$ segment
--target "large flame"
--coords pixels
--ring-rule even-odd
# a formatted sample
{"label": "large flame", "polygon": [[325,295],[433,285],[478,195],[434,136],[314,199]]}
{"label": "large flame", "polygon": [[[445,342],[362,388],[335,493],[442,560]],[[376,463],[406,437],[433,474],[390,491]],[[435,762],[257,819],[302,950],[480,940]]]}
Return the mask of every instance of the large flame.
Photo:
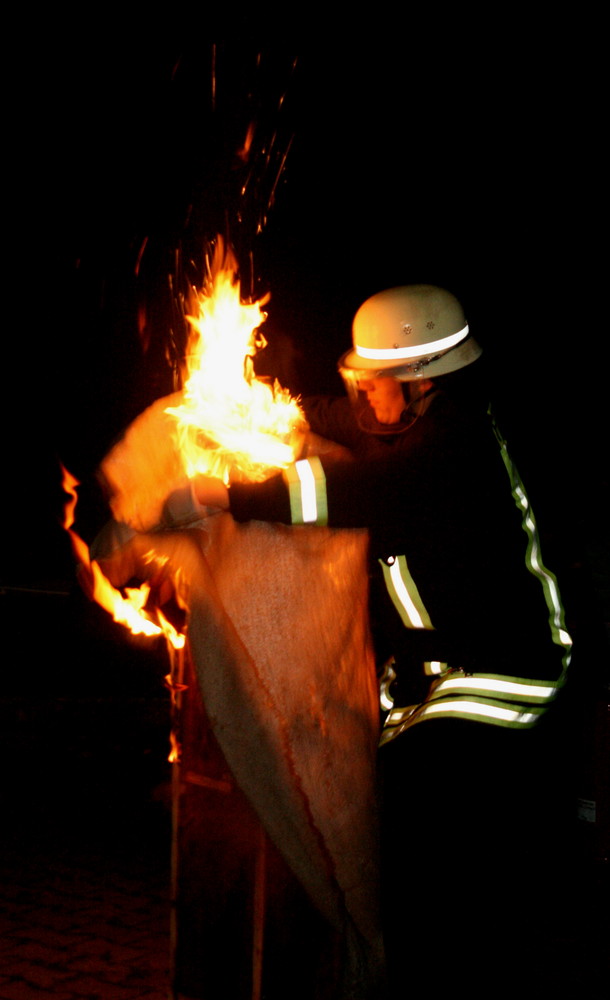
{"label": "large flame", "polygon": [[[192,327],[187,349],[184,389],[173,397],[171,407],[160,401],[140,418],[127,446],[128,461],[119,444],[117,462],[106,459],[103,467],[114,494],[111,504],[115,518],[133,525],[132,509],[137,510],[143,499],[158,498],[157,508],[172,488],[202,472],[228,481],[230,474],[258,482],[295,461],[306,423],[297,402],[277,382],[272,385],[254,376],[253,355],[266,342],[258,330],[266,317],[262,309],[266,299],[249,303],[241,302],[236,260],[219,237],[202,291],[192,290],[192,315],[187,317]],[[77,480],[64,469],[63,486],[70,499],[65,508],[64,526],[70,535],[73,549],[83,574],[83,582],[93,598],[132,633],[154,636],[164,634],[171,645],[178,650],[185,640],[159,612],[147,609],[151,588],[145,583],[138,589],[115,590],[73,527]]]}
{"label": "large flame", "polygon": [[207,473],[228,481],[230,473],[252,481],[260,481],[294,461],[299,446],[304,417],[296,401],[276,382],[272,385],[255,377],[253,363],[255,352],[266,343],[259,329],[267,317],[262,309],[269,297],[250,303],[241,302],[236,260],[219,238],[207,281],[202,291],[193,291],[191,306],[192,315],[186,316],[192,328],[187,350],[183,402],[166,410],[176,418],[177,443],[188,479],[199,473]]}
{"label": "large flame", "polygon": [[[253,481],[261,481],[296,459],[306,421],[296,401],[276,382],[273,386],[254,377],[253,359],[257,349],[266,343],[258,330],[266,317],[262,309],[267,299],[251,303],[241,303],[236,261],[219,238],[204,290],[192,293],[191,335],[188,342],[184,388],[173,400],[177,405],[161,405],[167,415],[162,423],[153,423],[153,407],[134,436],[135,447],[129,462],[118,461],[116,479],[105,469],[109,483],[116,491],[111,506],[116,518],[130,522],[129,512],[137,509],[141,496],[165,496],[174,475],[177,483],[204,472],[227,481],[232,474]],[[182,692],[180,651],[186,641],[158,609],[147,609],[151,590],[147,583],[120,592],[110,583],[74,528],[78,481],[63,468],[63,488],[69,497],[64,510],[64,528],[68,531],[86,591],[118,622],[137,635],[165,636],[170,655],[171,670],[167,680],[174,704]],[[179,760],[180,748],[176,732],[172,732],[171,761]],[[153,448],[143,445],[149,438],[152,429]],[[161,448],[157,432],[165,439]]]}

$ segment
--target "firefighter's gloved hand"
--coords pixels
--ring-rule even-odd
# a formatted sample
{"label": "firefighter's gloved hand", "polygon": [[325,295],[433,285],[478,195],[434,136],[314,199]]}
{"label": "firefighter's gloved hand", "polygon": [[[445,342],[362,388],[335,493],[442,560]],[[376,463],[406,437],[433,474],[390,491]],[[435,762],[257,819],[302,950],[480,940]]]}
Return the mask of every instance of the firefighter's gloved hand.
{"label": "firefighter's gloved hand", "polygon": [[172,528],[189,526],[210,516],[228,508],[228,491],[220,479],[199,475],[185,486],[174,490],[165,501],[163,508],[160,527],[165,528]]}
{"label": "firefighter's gloved hand", "polygon": [[186,486],[176,489],[170,493],[164,504],[161,519],[161,527],[167,528],[180,527],[192,524],[205,518],[208,514],[208,508],[200,504],[196,496],[193,482],[191,480]]}

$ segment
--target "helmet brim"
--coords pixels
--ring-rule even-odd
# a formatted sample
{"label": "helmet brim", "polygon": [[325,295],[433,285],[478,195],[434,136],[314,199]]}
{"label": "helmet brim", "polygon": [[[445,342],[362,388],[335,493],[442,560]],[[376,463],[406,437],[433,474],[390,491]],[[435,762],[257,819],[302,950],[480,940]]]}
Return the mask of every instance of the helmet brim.
{"label": "helmet brim", "polygon": [[354,349],[349,350],[339,359],[338,368],[354,376],[361,372],[363,378],[386,377],[393,377],[401,381],[414,381],[424,378],[434,378],[461,369],[478,359],[482,353],[481,346],[469,335],[465,340],[445,352],[431,356],[426,354],[411,359],[407,362],[397,363],[391,359],[383,360],[362,358]]}

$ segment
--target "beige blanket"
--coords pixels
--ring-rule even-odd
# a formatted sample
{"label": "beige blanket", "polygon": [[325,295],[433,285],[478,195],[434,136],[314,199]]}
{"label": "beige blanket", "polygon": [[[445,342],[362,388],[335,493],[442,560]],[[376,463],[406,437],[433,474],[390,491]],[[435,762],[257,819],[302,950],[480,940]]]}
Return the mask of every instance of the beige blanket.
{"label": "beige blanket", "polygon": [[[197,566],[190,571],[188,639],[208,717],[234,777],[254,806],[268,832],[322,913],[350,937],[365,941],[366,964],[382,964],[377,896],[378,888],[375,759],[378,730],[378,698],[367,613],[366,532],[292,527],[254,522],[239,526],[229,514],[214,514],[188,535],[198,546]],[[161,401],[139,418],[101,466],[113,498],[113,514],[146,529],[155,519],[170,488],[180,485],[181,475]],[[180,560],[185,540],[179,533],[148,536],[170,562]]]}

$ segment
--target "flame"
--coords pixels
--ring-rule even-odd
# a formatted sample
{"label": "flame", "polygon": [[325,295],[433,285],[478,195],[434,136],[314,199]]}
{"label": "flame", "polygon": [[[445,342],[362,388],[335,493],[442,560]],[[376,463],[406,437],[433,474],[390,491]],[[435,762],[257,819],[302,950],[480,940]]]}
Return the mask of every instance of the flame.
{"label": "flame", "polygon": [[168,762],[174,764],[180,762],[181,756],[181,747],[176,732],[172,729],[170,732],[170,751],[167,758]]}
{"label": "flame", "polygon": [[157,636],[164,635],[167,641],[176,649],[183,648],[185,641],[185,636],[177,631],[160,611],[156,612],[157,621],[144,609],[150,593],[150,586],[144,582],[140,588],[125,588],[125,596],[110,583],[95,560],[91,560],[88,547],[73,528],[77,501],[78,480],[62,466],[62,486],[69,498],[65,505],[63,526],[70,536],[73,551],[83,574],[83,584],[95,601],[109,613],[115,621],[129,629],[135,635]]}
{"label": "flame", "polygon": [[227,482],[230,474],[252,481],[261,481],[295,461],[301,442],[301,433],[305,425],[304,416],[296,400],[276,382],[272,385],[255,377],[253,362],[254,355],[266,342],[259,329],[267,317],[262,308],[269,296],[251,303],[242,302],[235,258],[219,237],[207,282],[202,291],[193,290],[191,305],[193,314],[186,316],[192,328],[188,343],[182,404],[165,410],[177,419],[176,441],[188,479],[200,473],[216,476]]}
{"label": "flame", "polygon": [[[169,414],[163,423],[155,424],[166,447],[161,449],[159,436],[152,435],[154,449],[149,449],[148,422],[144,420],[145,433],[135,435],[129,463],[120,458],[110,470],[106,461],[105,471],[116,492],[111,504],[115,516],[129,524],[130,503],[137,508],[138,489],[148,498],[158,488],[165,491],[172,476],[191,478],[200,473],[216,476],[228,483],[229,475],[260,482],[297,459],[306,423],[298,403],[276,382],[272,385],[255,377],[253,361],[256,351],[266,343],[259,329],[267,317],[262,309],[269,297],[253,302],[241,302],[236,259],[219,237],[203,290],[192,289],[189,338],[182,391],[173,398],[177,403],[154,412]],[[165,636],[173,664],[175,651],[184,648],[185,639],[158,610],[148,610],[150,587],[146,582],[139,588],[126,588],[123,594],[110,583],[74,528],[78,481],[62,466],[63,487],[68,497],[64,513],[64,528],[68,531],[86,591],[118,622],[137,635]],[[174,702],[184,687],[173,667],[168,681]],[[179,760],[179,742],[174,736],[170,759]],[[167,469],[163,464],[162,453],[167,458]],[[135,465],[137,474],[131,477]]]}

